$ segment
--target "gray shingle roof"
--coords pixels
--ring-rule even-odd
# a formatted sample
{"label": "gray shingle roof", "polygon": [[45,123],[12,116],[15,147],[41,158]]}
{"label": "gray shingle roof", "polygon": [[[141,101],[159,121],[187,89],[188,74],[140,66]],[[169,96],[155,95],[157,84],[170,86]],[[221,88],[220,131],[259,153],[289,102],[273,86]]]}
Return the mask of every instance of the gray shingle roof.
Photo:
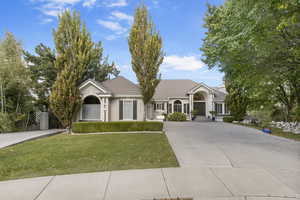
{"label": "gray shingle roof", "polygon": [[227,94],[222,91],[218,90],[214,88],[215,98],[214,96],[214,101],[224,101],[226,96],[226,95]]}
{"label": "gray shingle roof", "polygon": [[[186,98],[189,91],[200,84],[191,80],[161,80],[159,84],[156,89],[153,99],[157,101],[158,100],[167,100],[170,98]],[[90,79],[81,84],[82,85],[89,81],[91,81],[100,87],[104,89],[110,94],[115,95],[113,96],[119,95],[123,96],[130,95],[141,95],[140,90],[138,85],[121,76],[116,77],[116,78],[99,83],[99,82]],[[214,87],[213,90],[215,95],[214,101],[221,101],[225,100],[226,93],[224,92],[222,88]]]}
{"label": "gray shingle roof", "polygon": [[101,84],[106,88],[114,95],[141,95],[140,91],[138,86],[127,79],[121,76],[119,76],[113,79],[102,82]]}
{"label": "gray shingle roof", "polygon": [[154,96],[154,100],[168,100],[168,98],[176,98],[180,97],[182,98],[187,97],[186,95],[189,90],[197,86],[199,84],[191,80],[161,80],[159,84],[156,89],[155,95]]}

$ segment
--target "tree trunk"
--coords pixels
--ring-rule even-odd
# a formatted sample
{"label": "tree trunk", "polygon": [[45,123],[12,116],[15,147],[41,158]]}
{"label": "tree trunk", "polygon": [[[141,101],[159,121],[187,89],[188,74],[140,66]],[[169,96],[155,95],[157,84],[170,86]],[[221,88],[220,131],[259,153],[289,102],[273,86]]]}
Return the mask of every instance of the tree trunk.
{"label": "tree trunk", "polygon": [[1,102],[1,112],[4,113],[4,102],[3,89],[3,85],[1,82],[0,88]]}
{"label": "tree trunk", "polygon": [[144,103],[144,110],[143,117],[143,121],[146,121],[147,113],[147,104]]}

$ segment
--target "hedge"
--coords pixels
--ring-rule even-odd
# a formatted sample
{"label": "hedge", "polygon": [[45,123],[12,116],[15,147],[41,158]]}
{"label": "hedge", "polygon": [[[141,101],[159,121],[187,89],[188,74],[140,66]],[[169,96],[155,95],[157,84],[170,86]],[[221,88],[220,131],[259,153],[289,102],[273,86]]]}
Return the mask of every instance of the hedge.
{"label": "hedge", "polygon": [[121,122],[77,122],[73,123],[72,130],[75,133],[87,133],[108,132],[121,132],[140,131],[162,131],[163,129],[163,123],[161,122],[150,122],[130,121],[123,121]]}
{"label": "hedge", "polygon": [[186,121],[187,119],[186,115],[183,113],[175,112],[173,113],[168,116],[168,120],[171,121]]}
{"label": "hedge", "polygon": [[234,117],[230,116],[225,116],[227,117],[223,117],[223,122],[233,123],[232,122],[234,121]]}

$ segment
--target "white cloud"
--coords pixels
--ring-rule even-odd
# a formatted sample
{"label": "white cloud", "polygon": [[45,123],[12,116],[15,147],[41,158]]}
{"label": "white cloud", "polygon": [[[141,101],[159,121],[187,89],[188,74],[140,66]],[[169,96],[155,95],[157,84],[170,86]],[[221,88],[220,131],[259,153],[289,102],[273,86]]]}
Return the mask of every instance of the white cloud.
{"label": "white cloud", "polygon": [[119,36],[112,34],[113,35],[109,35],[104,38],[109,41],[115,40],[119,38]]}
{"label": "white cloud", "polygon": [[112,31],[113,31],[117,34],[122,34],[126,32],[127,30],[126,28],[122,26],[117,22],[112,21],[102,20],[98,19],[100,20],[97,20],[97,23],[101,25],[106,28],[107,28]]}
{"label": "white cloud", "polygon": [[82,7],[91,7],[95,5],[96,1],[97,0],[85,0],[82,5],[84,6]]}
{"label": "white cloud", "polygon": [[95,4],[97,0],[30,0],[34,3],[37,4],[37,9],[41,11],[44,15],[55,17],[56,17],[63,11],[69,7],[71,7],[75,5],[75,4],[82,3],[82,6],[85,7],[91,7]]}
{"label": "white cloud", "polygon": [[127,21],[131,24],[133,21],[133,16],[127,14],[119,11],[115,11],[111,13],[111,18],[119,20],[123,20]]}
{"label": "white cloud", "polygon": [[205,66],[205,65],[200,59],[195,56],[184,56],[170,55],[172,56],[167,56],[164,58],[163,67],[166,68],[178,70],[193,71],[197,70]]}
{"label": "white cloud", "polygon": [[41,24],[47,24],[52,22],[54,20],[50,18],[45,18],[41,20]]}
{"label": "white cloud", "polygon": [[111,1],[108,1],[104,4],[108,7],[123,7],[128,5],[127,0],[109,0]]}
{"label": "white cloud", "polygon": [[38,3],[39,3],[38,8],[44,15],[56,17],[64,10],[68,7],[80,2],[81,0],[33,0],[33,2]]}

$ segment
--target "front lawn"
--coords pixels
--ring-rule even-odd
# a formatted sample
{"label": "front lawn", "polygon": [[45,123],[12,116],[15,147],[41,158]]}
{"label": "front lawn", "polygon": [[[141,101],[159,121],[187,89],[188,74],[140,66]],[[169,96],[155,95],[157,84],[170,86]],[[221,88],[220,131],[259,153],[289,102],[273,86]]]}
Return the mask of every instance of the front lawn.
{"label": "front lawn", "polygon": [[[283,132],[283,130],[278,128],[273,128],[275,127],[271,128],[272,133],[269,135],[275,135],[277,136],[286,138],[298,141],[300,141],[300,134],[295,134],[291,132]],[[262,130],[262,127],[254,125],[239,123],[238,124],[240,125],[254,128],[260,130]]]}
{"label": "front lawn", "polygon": [[178,163],[165,135],[166,134],[121,134],[99,135],[71,135],[62,134],[50,137],[27,142],[0,150],[0,180],[55,175],[91,172],[117,170],[151,168],[172,167],[177,167]]}

